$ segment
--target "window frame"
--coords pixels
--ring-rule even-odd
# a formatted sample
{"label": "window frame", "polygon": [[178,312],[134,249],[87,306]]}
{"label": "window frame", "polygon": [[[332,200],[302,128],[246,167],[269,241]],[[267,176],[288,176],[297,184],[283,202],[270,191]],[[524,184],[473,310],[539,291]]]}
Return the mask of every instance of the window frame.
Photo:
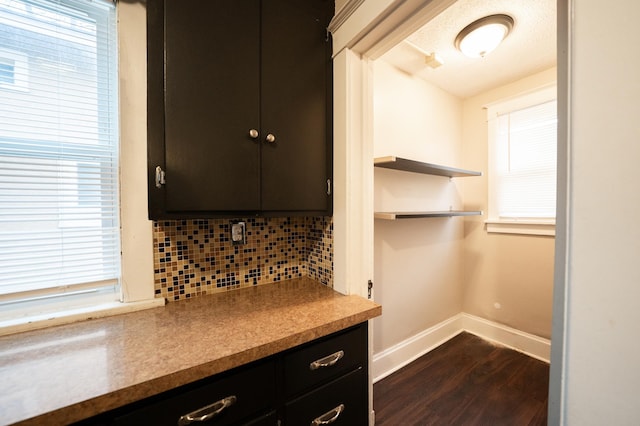
{"label": "window frame", "polygon": [[488,218],[485,222],[487,233],[496,233],[549,236],[555,236],[555,229],[556,219],[530,218],[502,218],[498,216],[497,199],[496,156],[497,146],[497,120],[493,119],[499,115],[530,107],[557,99],[557,84],[554,82],[520,94],[484,105],[487,112],[488,134]]}
{"label": "window frame", "polygon": [[126,80],[127,84],[120,84],[119,96],[120,146],[120,171],[121,283],[120,301],[106,302],[100,299],[85,300],[72,306],[64,303],[43,313],[26,316],[18,314],[11,319],[0,321],[0,335],[4,335],[79,321],[163,306],[166,300],[154,297],[153,245],[152,223],[147,216],[147,199],[139,194],[146,194],[147,188],[146,163],[146,75],[146,10],[141,4],[118,2],[116,9],[118,54],[118,80]]}

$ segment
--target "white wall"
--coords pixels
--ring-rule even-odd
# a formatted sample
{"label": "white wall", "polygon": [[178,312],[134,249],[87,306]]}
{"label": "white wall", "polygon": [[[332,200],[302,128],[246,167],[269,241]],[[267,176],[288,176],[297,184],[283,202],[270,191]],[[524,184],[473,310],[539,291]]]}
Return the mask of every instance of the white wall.
{"label": "white wall", "polygon": [[[374,321],[374,353],[378,353],[456,314],[461,311],[463,221],[459,218],[436,218],[396,221],[375,220],[374,230],[374,264],[375,300],[383,305],[383,315]],[[391,155],[451,166],[461,166],[462,102],[455,97],[421,80],[411,77],[378,59],[374,67],[374,157]],[[374,211],[447,210],[451,207],[462,208],[458,186],[447,178],[374,168]]]}
{"label": "white wall", "polygon": [[121,204],[122,285],[124,302],[154,299],[153,269],[153,248],[152,225],[147,216],[146,135],[146,12],[144,5],[137,3],[118,2],[120,112],[121,186],[120,190]]}
{"label": "white wall", "polygon": [[486,104],[522,94],[556,81],[556,69],[553,68],[487,91],[464,101],[463,106],[463,162],[467,168],[483,171],[483,176],[478,178],[466,178],[461,181],[465,208],[484,211],[484,215],[465,218],[464,268],[463,312],[509,326],[522,331],[550,339],[554,261],[554,237],[488,233],[484,224],[487,218],[488,202],[488,133]]}
{"label": "white wall", "polygon": [[[569,111],[568,121],[569,139],[567,252],[566,257],[566,293],[556,295],[554,337],[560,339],[564,314],[564,356],[552,357],[552,363],[563,364],[564,370],[552,370],[552,387],[560,383],[564,392],[562,417],[553,421],[571,425],[640,425],[640,369],[638,362],[640,354],[640,198],[638,168],[640,157],[640,50],[637,44],[640,39],[640,3],[636,0],[622,0],[612,3],[583,0],[571,0],[572,9],[567,15],[572,18],[569,34]],[[560,1],[561,8],[568,2]]]}

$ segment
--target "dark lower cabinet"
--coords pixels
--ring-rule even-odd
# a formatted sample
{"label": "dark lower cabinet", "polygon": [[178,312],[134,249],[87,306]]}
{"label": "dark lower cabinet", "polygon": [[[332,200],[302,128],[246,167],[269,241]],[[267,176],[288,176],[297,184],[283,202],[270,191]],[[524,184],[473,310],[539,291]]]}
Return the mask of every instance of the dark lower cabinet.
{"label": "dark lower cabinet", "polygon": [[367,323],[358,326],[286,352],[282,357],[284,371],[282,388],[284,401],[283,425],[362,425],[368,425],[368,414]]}
{"label": "dark lower cabinet", "polygon": [[367,322],[359,325],[236,369],[157,395],[85,421],[80,424],[125,426],[134,425],[186,425],[191,424],[277,426],[292,425],[327,425],[364,426],[368,424],[368,379]]}

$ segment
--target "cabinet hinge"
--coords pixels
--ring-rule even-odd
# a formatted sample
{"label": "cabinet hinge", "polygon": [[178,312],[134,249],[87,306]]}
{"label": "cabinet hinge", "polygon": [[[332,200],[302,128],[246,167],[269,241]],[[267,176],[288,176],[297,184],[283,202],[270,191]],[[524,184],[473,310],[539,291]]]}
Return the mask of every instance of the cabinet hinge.
{"label": "cabinet hinge", "polygon": [[165,181],[165,171],[162,170],[161,166],[157,166],[155,170],[155,184],[157,188],[161,188],[166,182]]}
{"label": "cabinet hinge", "polygon": [[368,280],[368,299],[371,299],[372,297],[372,292],[373,284],[372,280]]}
{"label": "cabinet hinge", "polygon": [[331,195],[331,179],[327,179],[327,195]]}

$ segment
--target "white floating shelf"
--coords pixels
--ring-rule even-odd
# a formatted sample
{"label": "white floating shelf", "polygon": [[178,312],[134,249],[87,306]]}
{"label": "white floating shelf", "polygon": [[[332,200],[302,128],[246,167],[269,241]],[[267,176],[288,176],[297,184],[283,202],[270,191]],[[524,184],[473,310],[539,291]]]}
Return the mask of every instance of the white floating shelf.
{"label": "white floating shelf", "polygon": [[393,220],[405,219],[428,218],[446,217],[469,216],[473,216],[482,215],[482,211],[463,211],[452,210],[448,211],[436,211],[414,212],[374,212],[374,219]]}
{"label": "white floating shelf", "polygon": [[411,160],[394,156],[388,156],[384,157],[379,157],[374,159],[374,166],[384,168],[417,173],[451,177],[460,177],[481,176],[483,172],[455,168],[451,167]]}

